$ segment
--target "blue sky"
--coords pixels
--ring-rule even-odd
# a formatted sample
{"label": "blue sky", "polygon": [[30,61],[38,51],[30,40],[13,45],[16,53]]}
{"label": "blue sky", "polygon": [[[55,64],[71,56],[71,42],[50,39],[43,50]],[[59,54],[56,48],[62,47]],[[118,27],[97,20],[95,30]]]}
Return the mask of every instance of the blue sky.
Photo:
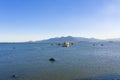
{"label": "blue sky", "polygon": [[91,37],[102,39],[113,38],[120,38],[120,0],[0,0],[0,42],[8,42],[21,41],[25,41],[34,40],[32,41],[38,40],[45,39],[53,37],[67,36],[86,37],[90,38]]}

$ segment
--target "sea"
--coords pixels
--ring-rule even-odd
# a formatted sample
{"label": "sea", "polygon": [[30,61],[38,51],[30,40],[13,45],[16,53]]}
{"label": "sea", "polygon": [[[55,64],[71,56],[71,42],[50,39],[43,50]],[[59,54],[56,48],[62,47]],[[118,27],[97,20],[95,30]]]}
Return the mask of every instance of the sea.
{"label": "sea", "polygon": [[[60,46],[55,43],[0,43],[0,80],[120,80],[120,42],[77,42],[79,43],[75,43],[69,47],[64,47]],[[54,61],[50,61],[50,58],[54,58],[56,60]]]}

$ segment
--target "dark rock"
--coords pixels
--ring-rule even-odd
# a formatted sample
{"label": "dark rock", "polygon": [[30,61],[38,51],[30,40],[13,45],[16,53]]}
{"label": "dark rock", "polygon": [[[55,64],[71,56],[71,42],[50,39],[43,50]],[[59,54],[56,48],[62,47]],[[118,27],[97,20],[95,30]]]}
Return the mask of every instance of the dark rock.
{"label": "dark rock", "polygon": [[101,46],[104,46],[102,43]]}
{"label": "dark rock", "polygon": [[74,45],[74,43],[71,43],[71,45]]}
{"label": "dark rock", "polygon": [[58,46],[62,45],[60,44],[62,43],[58,43]]}
{"label": "dark rock", "polygon": [[95,44],[92,45],[95,46]]}
{"label": "dark rock", "polygon": [[49,61],[53,61],[51,62],[57,61],[53,58],[50,58]]}
{"label": "dark rock", "polygon": [[12,78],[17,78],[18,76],[14,74],[13,73]]}
{"label": "dark rock", "polygon": [[13,49],[16,49],[14,46]]}

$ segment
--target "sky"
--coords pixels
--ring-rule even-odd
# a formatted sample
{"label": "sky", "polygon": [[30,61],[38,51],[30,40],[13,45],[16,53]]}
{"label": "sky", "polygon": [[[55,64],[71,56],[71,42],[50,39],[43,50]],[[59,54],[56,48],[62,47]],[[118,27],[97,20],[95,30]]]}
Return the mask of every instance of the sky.
{"label": "sky", "polygon": [[83,37],[90,38],[92,37],[100,39],[115,38],[120,38],[120,0],[0,0],[0,42],[16,42],[33,41],[46,39],[55,37],[68,36]]}

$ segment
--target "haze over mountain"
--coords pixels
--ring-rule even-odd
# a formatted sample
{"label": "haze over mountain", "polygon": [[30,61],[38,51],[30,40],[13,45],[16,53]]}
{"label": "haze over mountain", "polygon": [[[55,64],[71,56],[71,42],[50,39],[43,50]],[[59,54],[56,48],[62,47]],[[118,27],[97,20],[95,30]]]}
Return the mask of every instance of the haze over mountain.
{"label": "haze over mountain", "polygon": [[46,40],[36,41],[37,42],[49,43],[58,42],[66,42],[64,41],[77,42],[83,41],[92,42],[96,42],[105,41],[103,40],[92,38],[76,37],[68,36],[66,37],[59,37],[51,38]]}
{"label": "haze over mountain", "polygon": [[34,43],[32,42],[37,43],[59,43],[67,41],[72,42],[82,42],[80,41],[85,42],[107,42],[105,41],[110,42],[108,41],[112,42],[110,41],[115,42],[120,42],[120,38],[116,38],[106,39],[102,39],[92,38],[78,37],[66,36],[68,37],[56,37],[43,40],[32,41],[20,42],[0,42],[1,43]]}
{"label": "haze over mountain", "polygon": [[120,41],[120,38],[114,38],[112,39],[107,39],[107,41]]}

